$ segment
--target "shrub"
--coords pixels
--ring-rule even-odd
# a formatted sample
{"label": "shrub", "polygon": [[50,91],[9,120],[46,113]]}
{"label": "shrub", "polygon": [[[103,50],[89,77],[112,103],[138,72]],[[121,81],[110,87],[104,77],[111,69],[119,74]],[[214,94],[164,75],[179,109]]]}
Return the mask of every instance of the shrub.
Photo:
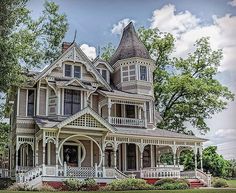
{"label": "shrub", "polygon": [[51,186],[45,183],[44,185],[43,183],[43,185],[36,188],[37,191],[46,192],[54,192],[57,190],[55,189]]}
{"label": "shrub", "polygon": [[81,184],[80,180],[74,178],[70,178],[68,179],[67,179],[63,182],[70,192],[71,191],[76,191],[80,190],[82,183]]}
{"label": "shrub", "polygon": [[94,179],[90,178],[86,178],[88,179],[84,179],[82,182],[81,186],[81,190],[86,191],[95,191],[99,190],[99,186]]}
{"label": "shrub", "polygon": [[155,186],[160,186],[166,183],[174,183],[177,181],[175,179],[171,178],[165,178],[161,179],[155,182]]}
{"label": "shrub", "polygon": [[11,191],[34,191],[37,189],[35,189],[31,186],[30,186],[26,183],[15,183],[9,187],[8,190]]}
{"label": "shrub", "polygon": [[213,187],[217,188],[222,187],[228,187],[227,181],[225,179],[217,178],[213,180],[213,185],[212,183]]}
{"label": "shrub", "polygon": [[145,180],[141,179],[130,178],[126,178],[124,179],[120,179],[114,180],[104,189],[113,191],[130,190],[147,190],[154,189],[154,187],[146,182]]}
{"label": "shrub", "polygon": [[160,180],[155,183],[156,189],[165,190],[171,190],[184,189],[188,189],[190,187],[190,183],[187,180],[183,179],[179,179],[165,178]]}
{"label": "shrub", "polygon": [[14,181],[9,178],[0,178],[0,190],[6,189],[11,186],[14,182]]}

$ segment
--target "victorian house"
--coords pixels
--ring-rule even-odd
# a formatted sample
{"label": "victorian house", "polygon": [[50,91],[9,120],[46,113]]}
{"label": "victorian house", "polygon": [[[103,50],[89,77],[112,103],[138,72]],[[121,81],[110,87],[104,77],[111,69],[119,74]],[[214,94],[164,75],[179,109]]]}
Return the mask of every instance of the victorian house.
{"label": "victorian house", "polygon": [[[202,172],[202,143],[207,140],[195,136],[182,134],[156,128],[156,124],[161,119],[154,106],[153,79],[153,72],[155,68],[155,63],[151,58],[147,50],[136,34],[133,24],[131,23],[125,27],[118,47],[109,63],[98,57],[91,62],[76,43],[63,43],[62,53],[59,58],[41,72],[28,72],[29,82],[23,87],[18,88],[14,100],[13,111],[11,118],[10,175],[16,178],[17,182],[26,182],[36,185],[42,182],[61,181],[68,177],[86,178],[93,177],[99,182],[108,182],[113,179],[132,177],[148,179],[170,177],[177,178],[183,175],[192,175],[203,180],[207,185],[207,175]],[[182,174],[179,162],[180,152],[185,149],[193,149],[195,156],[195,171]],[[161,162],[161,155],[168,152],[173,154],[173,165],[167,165]],[[197,154],[199,154],[199,163],[197,163]]]}

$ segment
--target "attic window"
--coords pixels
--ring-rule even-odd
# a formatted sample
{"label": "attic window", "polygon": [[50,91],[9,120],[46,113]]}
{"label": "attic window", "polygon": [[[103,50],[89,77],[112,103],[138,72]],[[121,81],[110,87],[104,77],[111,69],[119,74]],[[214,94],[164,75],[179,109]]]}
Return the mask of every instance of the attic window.
{"label": "attic window", "polygon": [[81,67],[79,66],[74,66],[74,77],[81,78]]}
{"label": "attic window", "polygon": [[65,64],[64,69],[64,76],[66,77],[70,77],[81,78],[81,66],[73,65]]}

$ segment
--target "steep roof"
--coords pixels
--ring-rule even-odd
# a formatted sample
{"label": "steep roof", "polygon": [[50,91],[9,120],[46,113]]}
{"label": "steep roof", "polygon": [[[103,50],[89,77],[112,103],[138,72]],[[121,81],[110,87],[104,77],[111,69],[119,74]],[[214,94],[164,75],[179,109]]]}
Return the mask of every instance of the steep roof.
{"label": "steep roof", "polygon": [[135,30],[134,26],[132,22],[131,22],[124,28],[121,40],[119,45],[115,52],[111,58],[110,63],[112,65],[114,64],[119,60],[134,57],[138,57],[142,58],[151,59],[147,49],[138,37],[138,36]]}

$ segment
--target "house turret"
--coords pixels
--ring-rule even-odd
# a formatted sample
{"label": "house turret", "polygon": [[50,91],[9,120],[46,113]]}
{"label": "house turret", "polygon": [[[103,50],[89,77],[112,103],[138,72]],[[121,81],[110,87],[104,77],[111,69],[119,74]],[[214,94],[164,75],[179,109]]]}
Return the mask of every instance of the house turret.
{"label": "house turret", "polygon": [[112,78],[115,85],[118,89],[124,91],[132,93],[142,94],[149,95],[153,95],[153,85],[152,87],[153,79],[154,62],[151,58],[148,51],[145,46],[141,41],[138,36],[135,30],[134,26],[131,21],[124,29],[119,45],[115,52],[111,58],[110,63],[114,69],[114,73]]}

